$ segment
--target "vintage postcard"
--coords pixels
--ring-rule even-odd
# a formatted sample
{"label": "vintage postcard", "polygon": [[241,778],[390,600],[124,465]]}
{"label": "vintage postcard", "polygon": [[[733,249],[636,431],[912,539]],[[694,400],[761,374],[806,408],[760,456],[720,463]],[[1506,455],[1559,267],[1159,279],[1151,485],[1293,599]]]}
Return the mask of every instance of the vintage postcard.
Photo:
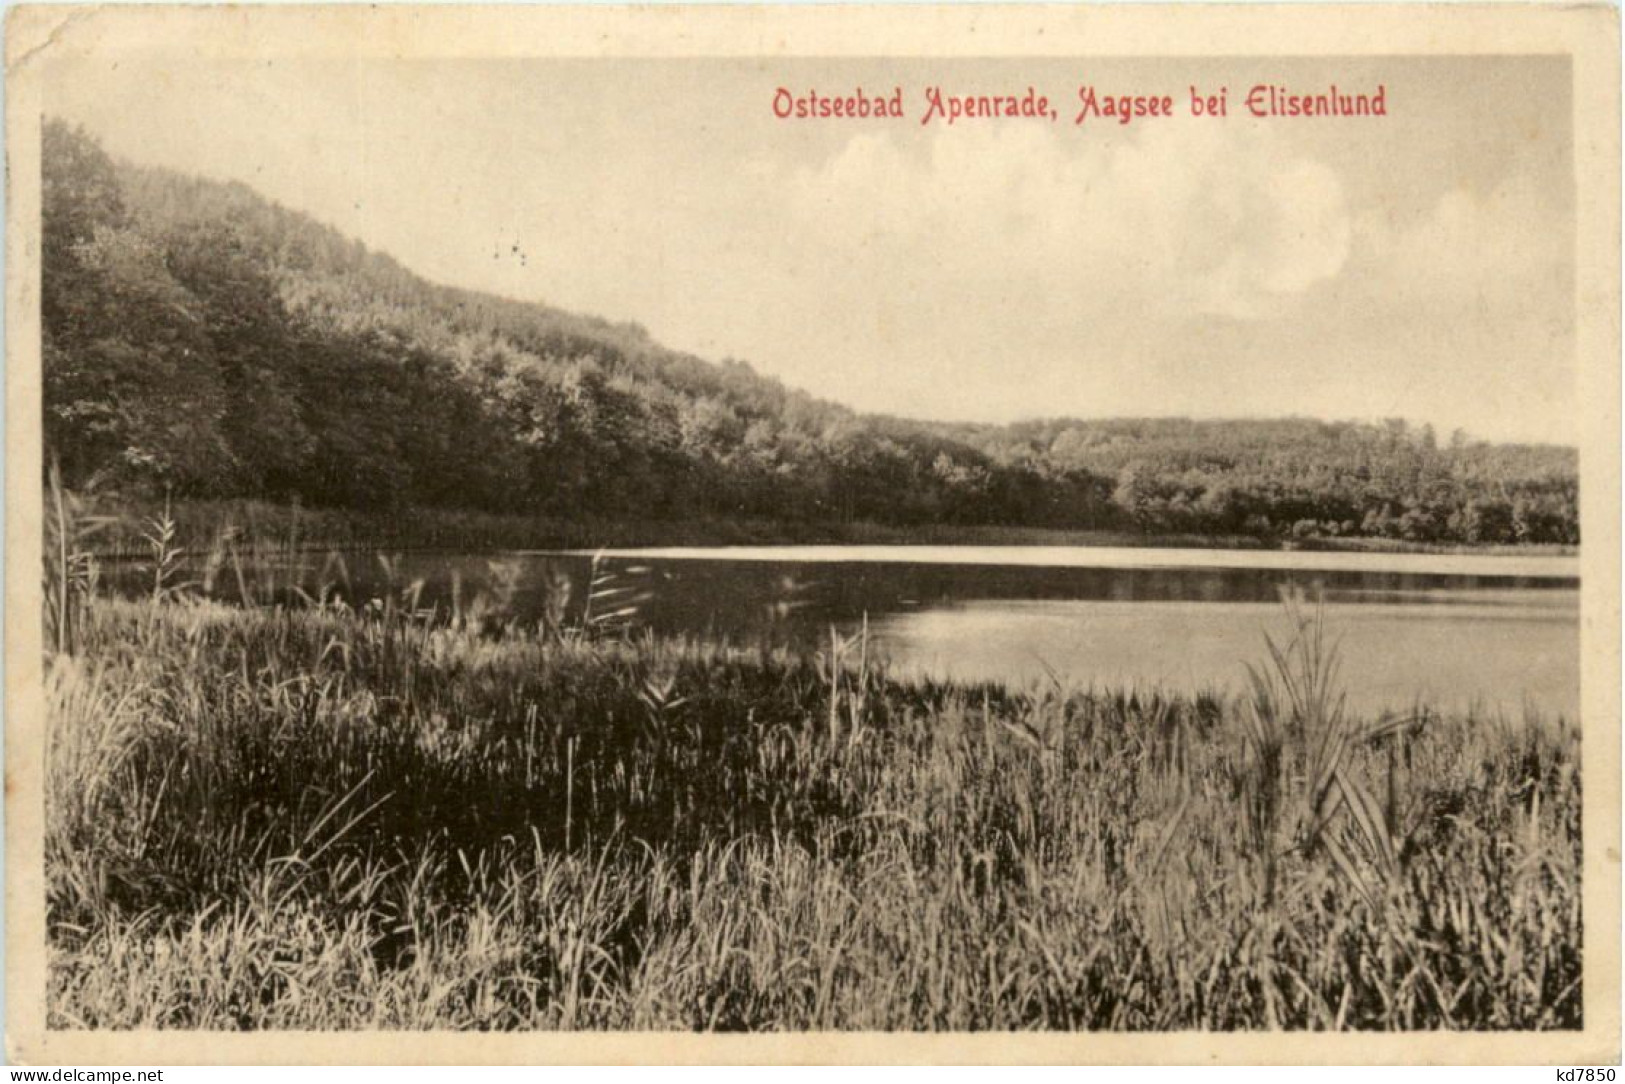
{"label": "vintage postcard", "polygon": [[7,31],[6,872],[8,1055],[21,1063],[691,1061],[1619,1062],[1619,12],[1613,6],[879,7],[21,7]]}

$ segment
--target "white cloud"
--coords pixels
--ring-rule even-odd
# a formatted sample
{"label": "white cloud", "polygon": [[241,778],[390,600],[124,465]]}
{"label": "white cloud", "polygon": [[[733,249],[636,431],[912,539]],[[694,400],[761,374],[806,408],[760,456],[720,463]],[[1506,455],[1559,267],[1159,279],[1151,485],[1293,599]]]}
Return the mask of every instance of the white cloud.
{"label": "white cloud", "polygon": [[797,241],[828,248],[832,257],[852,261],[854,282],[865,288],[888,281],[913,260],[928,259],[945,283],[997,285],[1051,311],[1076,307],[1090,295],[1105,305],[1148,306],[1166,316],[1221,315],[1245,319],[1274,314],[1280,305],[1341,270],[1350,248],[1349,210],[1339,176],[1324,164],[1286,152],[1269,127],[1172,124],[1117,135],[1034,126],[939,130],[926,146],[906,149],[884,134],[860,134],[817,170],[803,170],[790,184],[790,217],[800,225]]}
{"label": "white cloud", "polygon": [[1435,305],[1494,306],[1506,313],[1550,305],[1554,280],[1571,273],[1573,232],[1561,226],[1566,217],[1551,206],[1551,195],[1519,175],[1483,192],[1460,186],[1446,191],[1423,217],[1411,224],[1397,225],[1378,212],[1362,218],[1363,258],[1376,272],[1372,279],[1383,287],[1414,299],[1425,298]]}

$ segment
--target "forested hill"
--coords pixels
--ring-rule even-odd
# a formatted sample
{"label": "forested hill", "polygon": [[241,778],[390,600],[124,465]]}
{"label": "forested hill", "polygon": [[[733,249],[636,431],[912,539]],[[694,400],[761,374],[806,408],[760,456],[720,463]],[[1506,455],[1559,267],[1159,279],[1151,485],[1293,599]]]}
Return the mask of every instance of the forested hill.
{"label": "forested hill", "polygon": [[73,486],[95,477],[126,492],[298,499],[310,505],[396,509],[436,506],[538,514],[655,519],[734,516],[786,521],[999,524],[1279,537],[1377,535],[1420,541],[1577,542],[1577,454],[1570,448],[1438,440],[1427,427],[1302,420],[1044,420],[1005,426],[920,423],[861,414],[790,389],[738,362],[712,363],[659,347],[640,328],[424,282],[391,259],[241,187],[115,163],[82,131],[48,120],[43,143],[43,353],[47,451]]}

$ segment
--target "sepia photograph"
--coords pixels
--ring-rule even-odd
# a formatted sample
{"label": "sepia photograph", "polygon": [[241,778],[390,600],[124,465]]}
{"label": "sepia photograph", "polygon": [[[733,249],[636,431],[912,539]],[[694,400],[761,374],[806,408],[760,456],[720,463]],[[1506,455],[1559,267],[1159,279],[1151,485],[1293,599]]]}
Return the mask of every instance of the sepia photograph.
{"label": "sepia photograph", "polygon": [[[1480,1060],[1496,1047],[1403,1044],[1476,1035],[1619,1059],[1618,10],[1510,6],[1428,14],[1396,10],[894,11],[642,10],[24,9],[8,30],[7,890],[11,1058],[121,1049],[236,1051],[245,1060],[303,1059],[287,1032],[365,1041],[368,1058],[431,1057],[439,1032],[786,1037],[729,1057],[841,1060],[838,1035],[995,1037],[966,1059],[1137,1060],[1111,1036],[1167,1032],[1191,1058],[1316,1059],[1310,1033],[1381,1033],[1330,1049],[1349,1060]],[[658,1058],[647,1052],[582,1037],[575,1057]],[[1029,1034],[1078,1035],[1085,1044],[1023,1048]]]}

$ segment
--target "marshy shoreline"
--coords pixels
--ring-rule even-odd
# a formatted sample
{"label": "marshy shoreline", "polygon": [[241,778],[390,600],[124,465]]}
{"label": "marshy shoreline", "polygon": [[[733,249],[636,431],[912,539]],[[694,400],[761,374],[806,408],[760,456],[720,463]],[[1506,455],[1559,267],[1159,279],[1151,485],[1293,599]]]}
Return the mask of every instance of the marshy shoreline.
{"label": "marshy shoreline", "polygon": [[801,655],[614,629],[501,626],[415,612],[405,592],[359,612],[338,604],[240,608],[158,592],[138,601],[72,595],[64,649],[47,657],[48,766],[46,844],[50,1026],[64,1028],[876,1029],[1549,1029],[1581,1026],[1580,733],[1574,721],[1459,717],[1351,718],[1339,708],[1334,649],[1315,617],[1299,611],[1261,657],[1247,698],[893,679],[861,635]]}
{"label": "marshy shoreline", "polygon": [[950,524],[895,525],[861,521],[771,520],[743,517],[628,520],[586,515],[569,519],[419,507],[389,510],[314,507],[253,499],[190,499],[167,502],[163,498],[102,495],[96,502],[115,521],[95,541],[95,551],[104,558],[148,554],[144,525],[168,509],[176,524],[178,545],[205,552],[227,533],[252,539],[263,549],[311,552],[377,550],[396,552],[466,552],[557,549],[818,545],[1190,548],[1233,551],[1462,555],[1524,557],[1575,557],[1580,546],[1554,543],[1502,544],[1433,543],[1357,536],[1296,539],[1272,537]]}

